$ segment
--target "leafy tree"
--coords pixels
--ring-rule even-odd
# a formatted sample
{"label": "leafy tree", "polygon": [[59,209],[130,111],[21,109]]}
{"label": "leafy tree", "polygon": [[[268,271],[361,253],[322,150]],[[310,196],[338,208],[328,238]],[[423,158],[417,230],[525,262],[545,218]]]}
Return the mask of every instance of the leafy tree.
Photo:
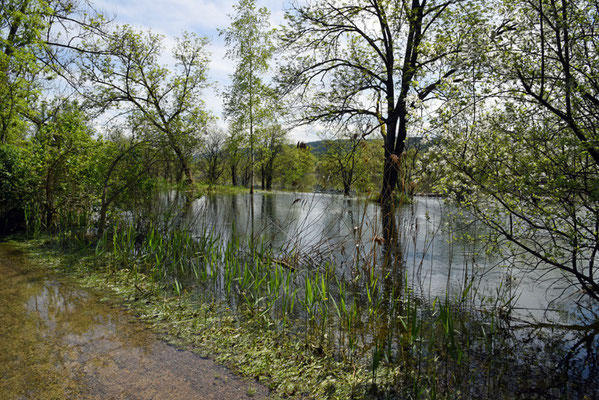
{"label": "leafy tree", "polygon": [[231,183],[234,187],[238,185],[238,176],[240,164],[244,154],[243,146],[244,136],[241,129],[239,129],[236,123],[231,123],[229,126],[229,133],[225,141],[226,162],[228,166],[231,179]]}
{"label": "leafy tree", "polygon": [[262,190],[271,190],[275,171],[275,164],[277,157],[281,155],[286,138],[286,132],[279,124],[273,124],[261,129],[258,133],[259,144],[258,151],[260,160],[259,164],[260,168],[262,184],[261,186]]}
{"label": "leafy tree", "polygon": [[34,77],[43,67],[37,64],[36,53],[42,52],[43,44],[41,37],[45,25],[43,18],[45,6],[41,1],[7,1],[2,3],[0,10],[0,96],[2,100],[0,104],[0,143],[8,143],[10,136],[23,137],[22,133],[25,128],[23,117],[27,112],[30,103],[35,102],[37,93]]}
{"label": "leafy tree", "polygon": [[59,222],[56,218],[74,217],[79,214],[84,214],[91,209],[92,200],[86,187],[88,183],[87,177],[92,161],[91,156],[95,143],[92,137],[92,131],[88,126],[87,116],[80,111],[77,103],[59,101],[55,106],[49,106],[48,116],[44,118],[44,123],[38,126],[33,135],[32,140],[34,151],[36,173],[40,178],[37,201],[41,209],[43,226],[47,229],[54,229]]}
{"label": "leafy tree", "polygon": [[203,144],[201,152],[199,156],[199,162],[207,180],[209,185],[213,185],[217,183],[224,171],[223,161],[224,155],[225,136],[217,127],[210,127]]}
{"label": "leafy tree", "polygon": [[109,218],[111,210],[119,206],[125,210],[134,208],[135,204],[130,204],[126,199],[133,199],[142,197],[151,198],[150,190],[154,188],[153,182],[158,174],[153,173],[152,167],[159,162],[164,162],[161,149],[138,132],[145,127],[131,125],[128,133],[124,134],[120,127],[115,127],[111,130],[108,138],[98,139],[98,149],[96,159],[96,167],[90,177],[95,177],[95,192],[99,194],[99,214],[97,226],[97,235],[101,236],[111,222]]}
{"label": "leafy tree", "polygon": [[353,126],[343,126],[335,139],[326,140],[324,144],[327,152],[321,157],[321,161],[319,167],[320,173],[324,178],[325,188],[330,180],[335,184],[341,184],[345,196],[349,196],[352,186],[362,177],[368,174],[365,163],[366,159],[362,157],[362,150],[366,149],[365,134],[370,130],[367,123],[365,125]]}
{"label": "leafy tree", "polygon": [[176,65],[173,71],[159,64],[161,44],[161,37],[152,33],[145,34],[137,33],[127,25],[116,29],[113,33],[93,42],[86,42],[88,52],[79,64],[86,78],[92,85],[86,93],[88,100],[102,107],[108,107],[114,104],[124,104],[126,108],[124,112],[136,118],[144,119],[151,128],[150,134],[157,134],[162,140],[163,145],[171,149],[188,184],[193,182],[191,159],[199,143],[200,136],[208,119],[202,98],[202,90],[207,87],[207,72],[209,57],[206,48],[208,39],[187,33],[178,40],[173,52]]}
{"label": "leafy tree", "polygon": [[0,231],[2,233],[25,228],[25,206],[31,201],[37,181],[35,176],[31,174],[30,167],[30,162],[31,154],[24,148],[11,144],[0,144]]}
{"label": "leafy tree", "polygon": [[302,190],[310,188],[314,183],[314,174],[316,163],[316,158],[307,147],[298,145],[299,146],[284,146],[281,156],[277,158],[277,162],[276,169],[277,169],[280,183],[285,187],[297,190]]}
{"label": "leafy tree", "polygon": [[322,155],[318,167],[319,177],[322,187],[340,187],[347,197],[353,188],[361,192],[373,191],[375,186],[380,184],[380,170],[382,170],[382,141],[374,141],[366,140],[357,135],[352,135],[348,138],[342,137],[325,141],[326,153]]}
{"label": "leafy tree", "polygon": [[463,63],[457,56],[464,48],[465,38],[480,24],[478,4],[474,1],[430,0],[395,1],[368,0],[332,2],[323,1],[308,1],[305,5],[295,4],[287,16],[289,23],[282,36],[285,47],[290,54],[287,64],[281,71],[281,82],[288,92],[296,93],[303,104],[300,118],[305,123],[321,121],[339,124],[366,117],[379,124],[384,141],[384,161],[381,197],[383,201],[389,200],[397,184],[399,160],[404,150],[413,112],[448,78],[458,76]]}
{"label": "leafy tree", "polygon": [[584,288],[589,295],[599,300],[599,284],[596,265],[599,248],[599,152],[597,131],[599,111],[597,66],[597,30],[598,10],[593,2],[582,0],[568,1],[546,0],[534,1],[518,0],[499,3],[498,8],[506,18],[498,21],[492,36],[496,45],[495,71],[502,79],[502,87],[510,89],[509,98],[486,103],[485,107],[469,105],[467,114],[456,111],[465,109],[459,100],[444,115],[446,137],[439,149],[448,167],[441,176],[444,189],[463,204],[510,244],[519,262],[538,267],[557,268]]}
{"label": "leafy tree", "polygon": [[95,145],[86,115],[78,107],[77,103],[57,99],[40,107],[38,123],[31,128],[30,137],[15,144],[3,144],[1,167],[3,194],[0,198],[0,216],[9,220],[12,227],[5,227],[10,230],[16,227],[22,228],[28,223],[35,227],[34,232],[41,228],[54,229],[61,227],[67,229],[74,225],[84,226],[89,222],[91,209],[94,202],[94,197],[90,182],[93,169],[93,157]]}
{"label": "leafy tree", "polygon": [[[91,208],[92,197],[87,190],[84,170],[89,167],[88,158],[85,154],[92,142],[87,127],[87,116],[78,110],[76,105],[57,96],[55,77],[67,75],[65,68],[68,58],[67,53],[82,50],[77,47],[81,39],[97,33],[104,25],[105,20],[84,3],[70,0],[5,0],[0,5],[0,142],[5,144],[4,172],[11,168],[11,173],[3,177],[5,188],[9,190],[6,197],[0,200],[0,219],[12,214],[14,226],[22,226],[24,220],[33,218],[48,228],[57,226],[57,215],[62,221]],[[47,88],[55,89],[50,94],[52,101],[39,101]],[[20,175],[25,170],[27,176]]]}
{"label": "leafy tree", "polygon": [[272,32],[269,27],[269,11],[265,8],[257,8],[255,0],[241,0],[234,7],[236,14],[232,18],[231,26],[227,29],[221,31],[228,49],[227,56],[238,63],[232,77],[232,83],[225,94],[225,108],[226,118],[235,121],[234,127],[248,130],[251,162],[250,181],[250,194],[254,189],[254,162],[256,141],[255,136],[255,129],[269,113],[265,100],[271,95],[271,91],[262,79],[269,69],[269,62],[274,51],[274,46],[272,42]]}
{"label": "leafy tree", "polygon": [[[66,68],[74,53],[78,54],[83,50],[79,45],[83,39],[98,34],[106,24],[106,20],[84,4],[71,0],[6,0],[1,2],[0,13],[0,99],[0,143],[6,143],[12,139],[23,138],[27,120],[36,120],[36,103],[42,89],[48,81],[51,86],[56,75],[73,78]],[[73,80],[68,81],[75,84]]]}

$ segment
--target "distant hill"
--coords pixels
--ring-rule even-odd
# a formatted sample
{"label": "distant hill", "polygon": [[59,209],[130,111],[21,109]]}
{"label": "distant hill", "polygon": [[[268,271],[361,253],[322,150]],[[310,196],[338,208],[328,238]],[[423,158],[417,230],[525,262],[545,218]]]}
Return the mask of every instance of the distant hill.
{"label": "distant hill", "polygon": [[[317,157],[327,152],[327,148],[326,144],[327,140],[319,140],[317,141],[313,141],[306,143],[309,147],[311,152]],[[422,144],[422,137],[407,137],[407,148],[411,148],[418,147],[422,146],[425,151],[431,144]],[[382,146],[382,139],[366,139],[369,141],[381,141]]]}
{"label": "distant hill", "polygon": [[325,140],[320,140],[316,141],[308,142],[307,144],[309,147],[311,152],[317,157],[325,153],[327,149]]}

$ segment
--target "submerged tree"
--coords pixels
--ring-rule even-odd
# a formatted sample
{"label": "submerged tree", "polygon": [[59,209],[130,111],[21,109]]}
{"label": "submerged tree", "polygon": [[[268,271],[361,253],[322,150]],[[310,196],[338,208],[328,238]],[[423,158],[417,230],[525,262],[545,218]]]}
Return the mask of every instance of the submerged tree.
{"label": "submerged tree", "polygon": [[271,39],[272,33],[269,27],[269,11],[265,8],[257,8],[255,0],[240,0],[238,4],[234,6],[236,13],[232,18],[231,26],[227,29],[221,31],[228,49],[227,57],[238,62],[232,77],[232,83],[225,94],[225,114],[227,119],[234,122],[233,126],[248,130],[251,163],[250,180],[250,194],[254,189],[254,162],[256,141],[255,136],[256,127],[261,125],[263,120],[269,113],[266,101],[272,92],[264,82],[264,76],[269,68],[269,62],[274,51],[274,47]]}
{"label": "submerged tree", "polygon": [[[501,78],[502,88],[510,88],[510,99],[486,104],[485,108],[469,106],[469,117],[450,110],[445,114],[445,139],[440,149],[449,168],[444,175],[444,188],[511,244],[520,262],[528,262],[537,267],[557,268],[584,288],[586,293],[599,300],[599,283],[597,269],[599,258],[599,139],[597,131],[599,125],[598,30],[599,11],[594,2],[583,0],[569,1],[547,0],[507,0],[502,3],[505,20],[499,22],[494,38],[496,47],[495,71]],[[462,103],[456,103],[455,109],[463,109]]]}
{"label": "submerged tree", "polygon": [[293,12],[287,15],[289,24],[282,36],[287,51],[292,54],[281,73],[282,84],[287,90],[297,94],[303,105],[301,120],[305,123],[320,121],[340,123],[367,116],[379,125],[384,141],[384,162],[381,201],[390,200],[398,179],[399,158],[404,151],[410,124],[411,113],[445,80],[458,74],[460,65],[457,55],[462,49],[466,30],[474,30],[477,23],[478,8],[474,1],[458,1],[415,0],[409,1],[360,0],[356,1],[310,1],[305,5],[293,5]]}

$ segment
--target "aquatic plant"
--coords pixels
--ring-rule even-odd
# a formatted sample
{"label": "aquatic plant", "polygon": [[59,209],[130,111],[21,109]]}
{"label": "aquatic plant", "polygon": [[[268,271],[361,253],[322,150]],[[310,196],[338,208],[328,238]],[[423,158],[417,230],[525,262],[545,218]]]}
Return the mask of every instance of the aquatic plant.
{"label": "aquatic plant", "polygon": [[[513,393],[521,386],[511,370],[527,370],[524,360],[514,360],[509,353],[521,343],[510,326],[509,315],[514,297],[499,286],[493,299],[480,304],[478,279],[471,267],[465,266],[459,289],[440,296],[423,297],[421,288],[426,284],[419,271],[426,261],[426,252],[413,256],[412,263],[418,266],[409,277],[403,250],[398,252],[389,242],[373,240],[366,245],[362,240],[375,225],[362,218],[365,223],[352,234],[360,244],[350,267],[336,264],[330,247],[306,257],[299,246],[273,249],[261,237],[252,237],[248,243],[232,233],[226,241],[222,232],[206,228],[198,234],[160,222],[149,222],[145,225],[125,221],[100,239],[93,250],[96,257],[106,259],[108,263],[95,265],[121,278],[123,273],[135,283],[149,280],[184,304],[186,299],[234,314],[239,320],[260,326],[263,332],[275,332],[298,341],[315,356],[340,361],[361,380],[352,382],[351,393],[362,395],[419,398],[451,398],[456,393],[465,398],[476,398],[480,395],[499,398]],[[422,227],[408,230],[399,227],[396,244],[404,250],[415,244],[414,236]],[[346,392],[329,383],[325,392],[332,397]],[[426,235],[433,235],[439,230],[435,225]],[[327,261],[316,264],[324,256],[329,256]],[[415,221],[409,219],[403,223],[415,225]]]}

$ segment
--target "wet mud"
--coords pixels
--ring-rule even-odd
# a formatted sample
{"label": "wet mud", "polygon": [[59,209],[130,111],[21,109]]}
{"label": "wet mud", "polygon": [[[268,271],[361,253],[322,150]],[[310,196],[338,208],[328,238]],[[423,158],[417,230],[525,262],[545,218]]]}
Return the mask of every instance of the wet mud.
{"label": "wet mud", "polygon": [[268,397],[268,390],[254,382],[244,381],[211,360],[202,358],[192,352],[180,350],[162,341],[139,321],[121,309],[99,300],[99,295],[78,286],[64,277],[50,276],[47,269],[33,265],[23,254],[8,243],[0,243],[0,399],[252,399]]}

